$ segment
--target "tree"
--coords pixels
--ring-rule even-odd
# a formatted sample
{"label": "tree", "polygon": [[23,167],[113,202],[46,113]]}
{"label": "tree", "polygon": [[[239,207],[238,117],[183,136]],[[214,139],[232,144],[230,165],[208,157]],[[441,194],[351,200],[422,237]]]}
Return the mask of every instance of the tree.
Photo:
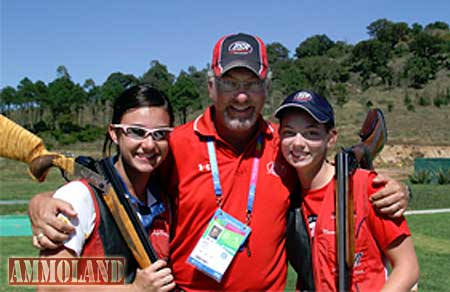
{"label": "tree", "polygon": [[388,66],[388,61],[390,57],[390,51],[385,43],[383,43],[373,38],[372,40],[362,41],[355,46],[352,51],[351,60],[353,63],[353,67],[355,71],[360,73],[362,78],[362,83],[364,87],[368,87],[371,74],[375,74],[381,78],[384,84],[392,82],[392,73]]}
{"label": "tree", "polygon": [[206,80],[207,80],[208,68],[206,67],[203,69],[199,71],[193,66],[189,66],[188,70],[188,74],[190,78],[194,83],[197,89],[198,89],[199,97],[199,102],[201,103],[201,107],[204,108],[208,105],[210,101],[208,92],[208,88]]}
{"label": "tree", "polygon": [[346,69],[340,64],[334,60],[329,58],[325,56],[315,56],[313,57],[306,57],[298,60],[297,63],[301,71],[308,83],[308,87],[320,94],[326,96],[328,96],[332,88],[334,83],[339,82],[343,82],[348,81],[349,75]]}
{"label": "tree", "polygon": [[351,53],[353,46],[342,41],[338,41],[334,43],[333,47],[332,47],[327,51],[326,56],[333,58],[344,58]]}
{"label": "tree", "polygon": [[48,85],[49,106],[53,119],[51,120],[53,128],[57,127],[60,128],[65,125],[72,124],[74,119],[73,115],[73,111],[78,112],[80,108],[80,104],[83,104],[85,100],[85,93],[80,85],[73,82],[65,75],[60,75],[64,77],[57,78]]}
{"label": "tree", "polygon": [[422,32],[417,34],[410,44],[410,50],[416,55],[420,57],[424,57],[428,58],[432,57],[436,57],[437,54],[441,53],[446,50],[446,41],[436,36],[434,36],[426,32]]}
{"label": "tree", "polygon": [[413,36],[414,36],[423,31],[423,26],[417,23],[413,23],[411,27],[411,32]]}
{"label": "tree", "polygon": [[[271,96],[284,96],[302,88],[308,88],[308,83],[307,81],[297,60],[297,61],[291,61],[283,62],[279,67],[277,72],[274,72],[273,83],[273,90],[275,94],[271,94]],[[274,99],[271,103],[271,106],[277,105],[280,103]]]}
{"label": "tree", "polygon": [[10,86],[6,86],[1,90],[0,95],[0,112],[3,114],[8,114],[14,107],[17,103],[17,94],[16,89]]}
{"label": "tree", "polygon": [[150,69],[143,75],[142,80],[143,83],[146,83],[162,91],[169,97],[170,89],[174,81],[174,76],[168,72],[167,67],[164,65],[160,64],[157,60],[153,60],[150,65]]}
{"label": "tree", "polygon": [[19,106],[26,116],[22,123],[27,125],[29,127],[33,124],[33,108],[37,107],[36,98],[36,93],[35,88],[33,82],[29,78],[25,77],[19,83],[17,87],[17,97],[20,102]]}
{"label": "tree", "polygon": [[194,82],[186,72],[181,71],[175,83],[171,88],[170,97],[171,95],[171,103],[173,107],[175,113],[179,113],[181,117],[181,123],[186,123],[189,110],[198,109],[202,107],[199,101],[199,93],[197,88]]}
{"label": "tree", "polygon": [[95,98],[96,101],[97,111],[99,110],[103,115],[102,122],[105,126],[109,120],[109,114],[111,111],[111,107],[108,105],[114,100],[127,88],[131,86],[139,84],[139,79],[131,74],[124,74],[120,72],[111,73],[101,87],[92,92],[91,98]]}
{"label": "tree", "polygon": [[67,68],[63,65],[61,65],[57,67],[57,78],[64,78],[71,79],[71,77],[68,72]]}
{"label": "tree", "polygon": [[101,97],[100,87],[96,85],[94,80],[92,79],[86,79],[83,85],[83,88],[86,93],[87,104],[91,112],[92,116],[93,124],[97,124],[98,122],[98,110],[100,109],[100,105]]}
{"label": "tree", "polygon": [[315,35],[308,38],[299,45],[296,49],[296,57],[300,59],[304,57],[319,56],[325,55],[328,50],[334,46],[334,42],[330,39],[324,34],[320,35]]}
{"label": "tree", "polygon": [[446,22],[440,21],[436,21],[436,22],[428,24],[425,28],[425,30],[439,29],[444,30],[449,30],[449,26]]}
{"label": "tree", "polygon": [[436,66],[429,57],[428,58],[417,56],[413,56],[409,58],[406,64],[404,73],[408,79],[411,86],[418,89],[428,82],[428,80],[434,78],[436,71]]}
{"label": "tree", "polygon": [[33,124],[33,128],[34,127],[36,122],[43,121],[44,111],[47,106],[49,102],[48,92],[48,88],[46,84],[42,81],[38,80],[34,85],[36,95],[35,100],[35,101],[37,105],[37,111],[35,121]]}
{"label": "tree", "polygon": [[388,20],[383,18],[384,19],[379,19],[373,22],[367,27],[368,33],[371,37],[380,41],[380,42],[388,44],[390,49],[394,48],[395,45],[401,40],[405,40],[408,35],[410,31],[407,23],[402,22],[394,23]]}
{"label": "tree", "polygon": [[280,43],[279,42],[275,42],[267,45],[266,48],[268,57],[269,65],[270,63],[272,68],[278,64],[278,63],[283,62],[289,61],[289,50]]}

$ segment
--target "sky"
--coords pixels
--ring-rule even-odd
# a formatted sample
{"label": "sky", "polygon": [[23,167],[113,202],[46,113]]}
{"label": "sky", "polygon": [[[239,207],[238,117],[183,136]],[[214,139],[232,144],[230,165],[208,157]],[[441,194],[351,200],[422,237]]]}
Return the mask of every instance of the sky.
{"label": "sky", "polygon": [[65,65],[73,81],[82,84],[90,77],[100,86],[112,72],[120,72],[140,77],[149,69],[152,60],[157,60],[168,67],[169,72],[177,76],[181,70],[187,70],[190,65],[202,70],[209,64],[215,42],[222,36],[230,33],[245,32],[259,36],[267,43],[279,42],[293,53],[298,45],[307,38],[319,34],[325,34],[334,41],[344,41],[351,44],[368,39],[367,26],[377,19],[385,18],[394,22],[418,23],[424,26],[435,21],[444,21],[450,24],[450,1],[446,0],[305,0],[246,0],[209,1],[203,0],[180,1],[170,0],[28,0],[0,0],[1,32],[0,88],[7,86],[16,87],[23,78],[28,77],[34,82],[39,80],[49,83],[55,79],[57,66]]}

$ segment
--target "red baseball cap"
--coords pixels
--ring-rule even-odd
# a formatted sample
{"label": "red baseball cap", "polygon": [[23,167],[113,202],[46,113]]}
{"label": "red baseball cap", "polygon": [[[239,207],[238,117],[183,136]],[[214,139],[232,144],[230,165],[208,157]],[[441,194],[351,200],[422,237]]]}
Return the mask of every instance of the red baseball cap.
{"label": "red baseball cap", "polygon": [[269,68],[266,50],[264,43],[259,37],[241,33],[236,34],[226,35],[219,39],[214,48],[211,67],[216,77],[220,77],[225,73],[231,69],[239,67],[243,67],[248,69],[255,73],[260,79],[264,79],[267,77],[268,69]]}

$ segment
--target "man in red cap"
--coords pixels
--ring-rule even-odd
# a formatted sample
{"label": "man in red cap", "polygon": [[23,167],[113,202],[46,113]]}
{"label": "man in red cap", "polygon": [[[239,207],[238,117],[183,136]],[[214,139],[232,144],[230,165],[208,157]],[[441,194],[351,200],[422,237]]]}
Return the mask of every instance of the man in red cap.
{"label": "man in red cap", "polygon": [[[215,45],[211,67],[208,77],[208,91],[213,104],[193,121],[177,128],[172,134],[170,142],[173,155],[169,187],[170,195],[176,198],[174,236],[171,242],[171,262],[177,285],[184,290],[227,290],[231,291],[246,290],[283,290],[286,282],[287,270],[285,247],[286,223],[286,214],[290,203],[289,194],[297,178],[279,158],[279,140],[276,126],[262,118],[261,112],[270,87],[270,76],[265,45],[258,37],[240,33],[222,37]],[[218,221],[223,223],[222,239],[231,223],[237,221],[244,225],[242,230],[243,238],[238,242],[239,246],[227,266],[220,257],[222,248],[207,241],[207,233]],[[405,195],[397,183],[391,183],[382,195],[393,193]],[[221,221],[222,216],[233,218]],[[393,214],[399,209],[390,209]]]}
{"label": "man in red cap", "polygon": [[[176,128],[170,138],[172,156],[169,162],[167,190],[174,200],[173,236],[170,247],[170,261],[177,286],[185,291],[204,290],[255,291],[284,289],[287,275],[287,264],[285,248],[286,234],[286,215],[290,203],[289,194],[296,181],[295,173],[291,173],[286,164],[279,159],[278,148],[279,141],[276,126],[262,117],[261,112],[270,87],[270,75],[265,44],[256,36],[240,33],[222,37],[215,45],[211,67],[208,77],[208,91],[213,104],[193,121]],[[389,180],[387,187],[377,196],[385,198],[378,202],[388,213],[397,215],[406,209],[407,199],[405,188],[398,182]],[[51,223],[31,214],[34,227],[45,231]],[[44,201],[33,200],[30,207],[37,214]],[[222,229],[216,240],[208,236],[214,227]],[[49,234],[45,233],[44,242],[49,242]],[[58,241],[65,236],[59,234]]]}

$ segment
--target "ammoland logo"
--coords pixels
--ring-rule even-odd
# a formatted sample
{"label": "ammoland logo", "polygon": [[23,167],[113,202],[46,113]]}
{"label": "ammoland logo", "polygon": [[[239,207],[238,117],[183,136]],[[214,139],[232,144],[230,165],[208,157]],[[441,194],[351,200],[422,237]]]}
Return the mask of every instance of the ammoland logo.
{"label": "ammoland logo", "polygon": [[93,258],[28,258],[10,257],[8,265],[8,277],[9,285],[17,286],[21,285],[23,286],[28,285],[32,286],[39,285],[124,285],[124,268],[125,262],[123,257]]}

